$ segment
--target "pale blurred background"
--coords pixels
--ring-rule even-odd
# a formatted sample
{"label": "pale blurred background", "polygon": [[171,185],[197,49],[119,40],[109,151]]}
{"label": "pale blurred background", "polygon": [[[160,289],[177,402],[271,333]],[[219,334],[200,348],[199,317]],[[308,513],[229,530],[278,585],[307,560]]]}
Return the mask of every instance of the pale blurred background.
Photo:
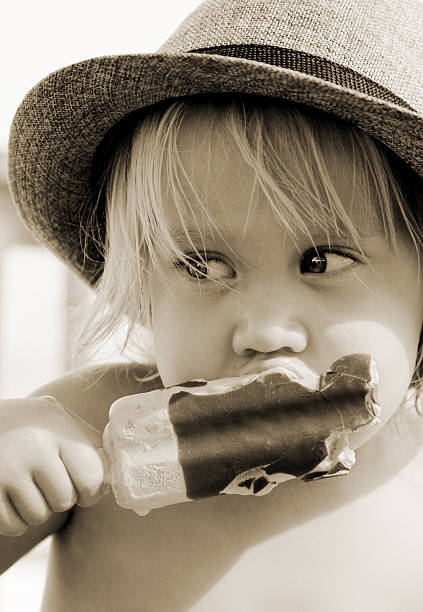
{"label": "pale blurred background", "polygon": [[[50,380],[63,374],[70,367],[69,344],[72,328],[68,315],[70,305],[91,297],[88,289],[45,249],[34,242],[17,217],[7,186],[7,138],[14,112],[25,94],[34,84],[49,73],[68,64],[96,56],[125,53],[154,52],[174,30],[183,18],[199,4],[199,0],[137,0],[75,0],[67,4],[51,0],[8,0],[1,10],[2,32],[0,44],[2,83],[0,105],[0,397],[23,396]],[[48,539],[18,562],[0,578],[0,612],[39,612],[41,602],[49,544]],[[114,361],[125,358],[117,354],[116,343],[112,341],[95,359],[102,361]]]}

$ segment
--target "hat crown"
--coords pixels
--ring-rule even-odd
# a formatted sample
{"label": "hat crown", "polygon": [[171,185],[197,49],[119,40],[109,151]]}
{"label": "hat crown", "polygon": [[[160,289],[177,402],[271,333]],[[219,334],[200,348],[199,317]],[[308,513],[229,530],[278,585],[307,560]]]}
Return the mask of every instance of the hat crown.
{"label": "hat crown", "polygon": [[355,72],[387,89],[410,105],[414,110],[423,114],[423,2],[417,0],[207,0],[190,14],[171,37],[163,44],[159,51],[173,53],[189,52],[230,45],[261,45],[297,51],[330,61]]}

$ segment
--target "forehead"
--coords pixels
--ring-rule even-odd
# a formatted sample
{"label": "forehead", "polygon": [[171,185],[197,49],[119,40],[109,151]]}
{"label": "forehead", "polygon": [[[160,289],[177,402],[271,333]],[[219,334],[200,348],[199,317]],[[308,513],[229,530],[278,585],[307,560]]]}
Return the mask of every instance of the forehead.
{"label": "forehead", "polygon": [[[181,190],[187,197],[193,210],[186,209],[186,221],[192,220],[192,212],[196,217],[196,222],[207,224],[208,215],[220,226],[224,225],[239,229],[241,222],[247,223],[253,219],[255,224],[274,223],[275,218],[268,201],[271,196],[260,176],[251,151],[242,152],[239,143],[229,129],[223,115],[210,108],[204,107],[186,113],[179,129],[176,142],[180,164],[177,172]],[[363,177],[353,171],[347,139],[343,139],[342,129],[338,128],[318,142],[319,152],[324,160],[322,168],[312,160],[307,164],[312,166],[312,176],[303,159],[304,150],[298,142],[276,138],[277,146],[266,152],[267,166],[271,167],[272,178],[281,186],[285,197],[292,199],[302,198],[302,205],[313,208],[313,198],[327,199],[335,196],[339,199],[348,215],[357,227],[367,228],[380,225],[376,209],[367,202],[376,200],[374,186],[365,184]],[[170,224],[178,224],[180,220],[179,214],[173,204],[168,182],[165,178],[165,196],[166,211]],[[203,203],[207,214],[201,212],[198,202]]]}

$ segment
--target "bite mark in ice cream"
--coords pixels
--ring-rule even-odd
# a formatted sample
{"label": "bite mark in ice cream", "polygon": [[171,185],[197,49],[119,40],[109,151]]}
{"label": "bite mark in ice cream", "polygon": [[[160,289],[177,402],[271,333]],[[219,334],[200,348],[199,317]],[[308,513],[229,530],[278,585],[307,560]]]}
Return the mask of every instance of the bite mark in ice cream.
{"label": "bite mark in ice cream", "polygon": [[346,355],[332,364],[330,372],[314,379],[300,381],[292,378],[281,368],[241,377],[206,381],[189,381],[181,385],[118,399],[111,407],[110,419],[103,436],[104,447],[110,463],[110,480],[118,504],[141,515],[147,514],[151,509],[186,501],[222,494],[264,495],[282,482],[299,476],[305,481],[348,473],[355,462],[355,456],[348,444],[348,433],[376,424],[380,410],[377,394],[378,375],[372,360],[367,354]]}

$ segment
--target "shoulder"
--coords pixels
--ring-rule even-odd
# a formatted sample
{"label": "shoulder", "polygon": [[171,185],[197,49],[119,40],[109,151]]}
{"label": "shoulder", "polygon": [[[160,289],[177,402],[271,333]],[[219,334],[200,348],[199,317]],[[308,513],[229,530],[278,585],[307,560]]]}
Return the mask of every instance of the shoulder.
{"label": "shoulder", "polygon": [[97,429],[102,430],[107,423],[110,406],[115,400],[126,395],[146,392],[163,387],[160,378],[152,366],[132,363],[121,363],[117,364],[105,364],[80,370],[71,371],[60,378],[50,382],[33,392],[31,396],[52,395],[61,403],[86,420]]}

